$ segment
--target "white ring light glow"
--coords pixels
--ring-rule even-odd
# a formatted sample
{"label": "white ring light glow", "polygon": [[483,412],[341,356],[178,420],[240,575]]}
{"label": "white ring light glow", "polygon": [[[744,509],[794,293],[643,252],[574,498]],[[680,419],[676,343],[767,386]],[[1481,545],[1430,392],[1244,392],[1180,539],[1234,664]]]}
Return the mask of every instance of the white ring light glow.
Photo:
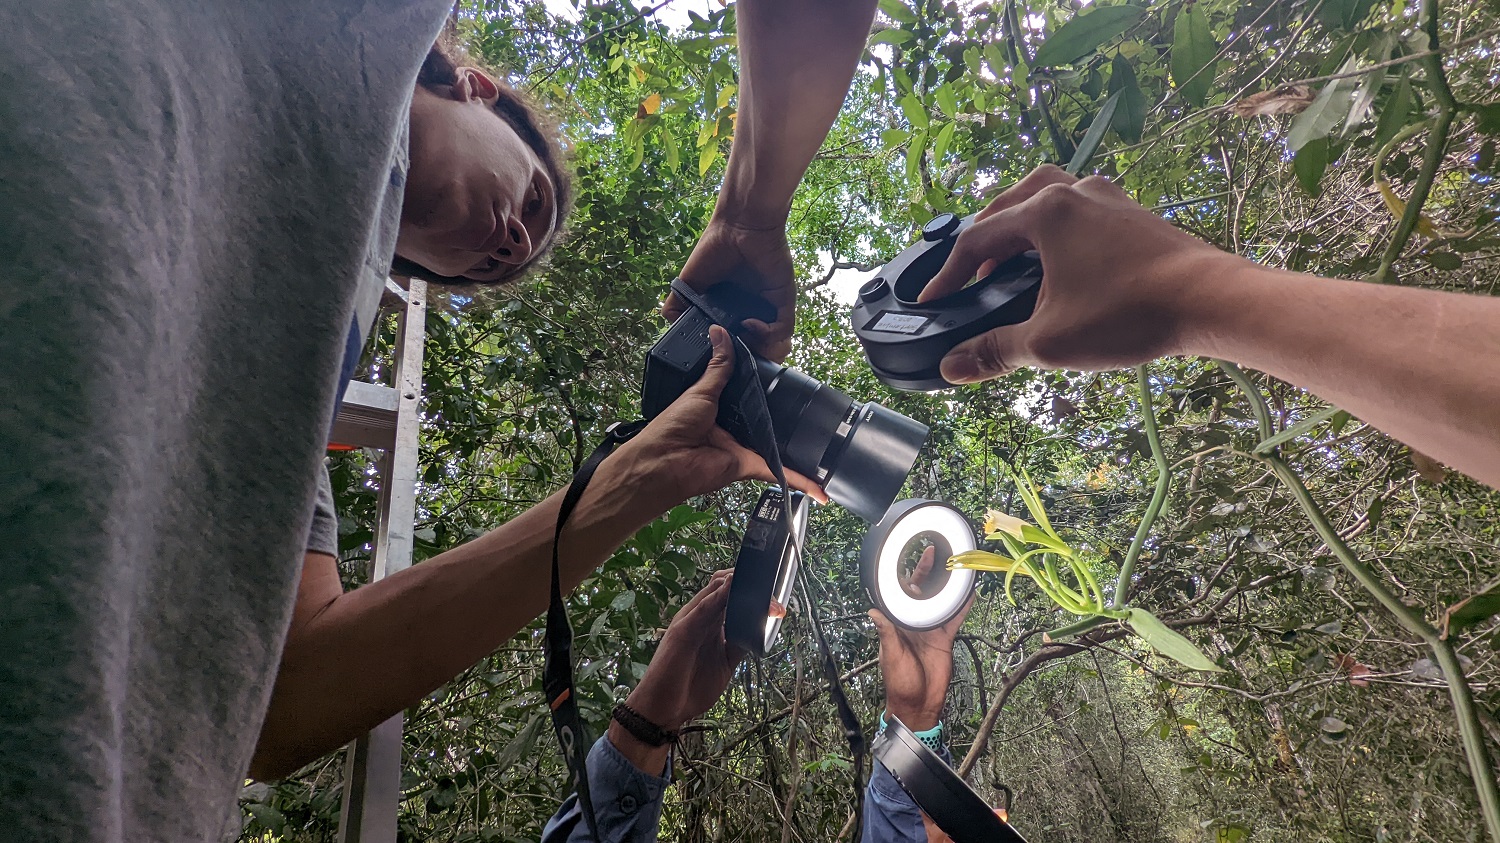
{"label": "white ring light glow", "polygon": [[[912,629],[928,629],[937,627],[955,615],[969,596],[975,576],[974,569],[961,568],[951,571],[948,581],[938,593],[926,599],[913,598],[902,586],[899,579],[903,552],[908,542],[924,533],[935,533],[941,536],[955,555],[976,549],[976,544],[972,527],[959,511],[944,503],[934,501],[919,505],[908,511],[893,524],[881,547],[877,562],[876,583],[880,598],[892,620]],[[947,560],[937,560],[937,564],[944,564]]]}

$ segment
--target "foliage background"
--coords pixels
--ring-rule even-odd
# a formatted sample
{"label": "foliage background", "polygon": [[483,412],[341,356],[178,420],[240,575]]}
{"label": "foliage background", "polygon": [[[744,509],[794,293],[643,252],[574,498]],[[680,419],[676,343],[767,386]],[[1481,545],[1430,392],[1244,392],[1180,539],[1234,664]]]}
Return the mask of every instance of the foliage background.
{"label": "foliage background", "polygon": [[[788,231],[804,285],[793,364],[859,398],[879,400],[932,426],[934,435],[909,483],[912,495],[947,499],[976,515],[989,505],[1022,515],[1009,472],[1023,466],[1041,483],[1054,522],[1097,556],[1100,576],[1113,577],[1157,479],[1131,374],[1025,373],[935,396],[891,393],[865,369],[830,280],[873,269],[936,211],[978,209],[990,191],[1045,161],[1067,161],[1106,96],[1124,91],[1095,167],[1189,232],[1267,264],[1314,273],[1493,295],[1500,270],[1495,173],[1497,8],[1487,4],[1357,0],[1110,3],[881,1],[881,16],[849,101],[797,197]],[[1209,361],[1171,359],[1148,368],[1174,488],[1130,583],[1131,601],[1176,624],[1229,672],[1191,674],[1108,627],[1068,649],[1046,644],[1042,633],[1072,620],[1025,586],[1013,607],[988,578],[961,640],[947,719],[956,757],[988,739],[969,780],[987,797],[1002,782],[1014,789],[1013,822],[1033,840],[1480,840],[1485,833],[1443,681],[1427,650],[1353,581],[1267,466],[1246,456],[1260,440],[1245,396]],[[732,137],[736,74],[733,5],[672,30],[648,7],[592,1],[559,18],[539,3],[472,0],[459,5],[457,27],[479,55],[549,102],[572,146],[580,195],[567,238],[546,270],[515,294],[476,301],[457,296],[430,316],[417,557],[429,557],[507,520],[560,486],[609,421],[636,417],[641,356],[660,328],[654,308],[707,219]],[[663,838],[693,840],[830,840],[849,816],[851,768],[797,605],[776,653],[742,672],[682,751],[663,819]],[[1296,435],[1281,450],[1359,558],[1430,622],[1500,577],[1500,497],[1352,419],[1334,417]],[[562,796],[565,776],[540,704],[540,624],[536,624],[408,713],[402,840],[533,841]],[[669,617],[713,570],[731,564],[743,513],[757,491],[744,485],[678,508],[629,542],[573,597],[583,708],[597,728],[640,676]],[[883,698],[855,559],[863,524],[834,506],[815,512],[809,554],[818,604],[864,723],[873,723]],[[343,759],[334,756],[281,783],[246,788],[246,840],[324,841],[336,838]],[[374,459],[356,452],[333,460],[346,584],[363,579],[375,513]],[[1481,619],[1454,635],[1493,759],[1500,736],[1500,627]],[[1314,396],[1258,377],[1277,426],[1290,426],[1326,409]],[[1403,233],[1374,181],[1374,158],[1389,143],[1381,173],[1399,198],[1427,189],[1422,230]],[[1443,72],[1458,107],[1447,109],[1422,22],[1435,11]],[[368,363],[370,378],[384,375],[393,328],[387,324]],[[1446,110],[1451,120],[1446,147],[1431,136]],[[1004,697],[991,732],[983,715]]]}

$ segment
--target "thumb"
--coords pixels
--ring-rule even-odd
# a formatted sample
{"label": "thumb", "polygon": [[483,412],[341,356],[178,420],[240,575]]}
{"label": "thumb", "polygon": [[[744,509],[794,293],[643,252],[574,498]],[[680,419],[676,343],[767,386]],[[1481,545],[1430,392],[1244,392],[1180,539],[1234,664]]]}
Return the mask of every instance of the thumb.
{"label": "thumb", "polygon": [[1017,212],[1017,208],[1007,208],[982,221],[978,221],[958,236],[952,251],[941,269],[928,283],[917,298],[921,304],[958,291],[968,284],[983,265],[1005,261],[1033,247],[1031,239],[1024,231],[1025,220]]}
{"label": "thumb", "polygon": [[1026,350],[1034,323],[1024,322],[1017,325],[999,327],[959,344],[942,359],[940,369],[941,376],[951,383],[958,384],[979,382],[1007,374],[1023,366],[1035,365],[1034,361]]}
{"label": "thumb", "polygon": [[688,392],[716,403],[734,370],[734,352],[733,341],[726,329],[718,325],[712,325],[709,330],[709,337],[713,350],[712,357],[702,377]]}
{"label": "thumb", "polygon": [[884,613],[877,609],[871,608],[868,613],[875,625],[879,634],[883,637],[889,634],[893,631],[893,626],[891,622]]}

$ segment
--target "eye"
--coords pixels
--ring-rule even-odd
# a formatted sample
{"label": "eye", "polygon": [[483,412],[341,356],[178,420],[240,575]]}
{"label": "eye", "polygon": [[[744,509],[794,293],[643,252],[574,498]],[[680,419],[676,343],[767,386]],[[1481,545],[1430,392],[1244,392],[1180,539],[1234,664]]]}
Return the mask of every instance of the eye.
{"label": "eye", "polygon": [[527,203],[524,210],[526,214],[530,215],[538,213],[541,211],[544,205],[544,198],[539,181],[533,181],[527,199]]}

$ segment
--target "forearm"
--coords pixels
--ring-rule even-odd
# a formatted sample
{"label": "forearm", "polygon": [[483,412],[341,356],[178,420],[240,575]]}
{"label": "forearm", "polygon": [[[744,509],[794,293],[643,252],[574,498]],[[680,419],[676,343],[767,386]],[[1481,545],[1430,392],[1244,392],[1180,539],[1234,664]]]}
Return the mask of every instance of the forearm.
{"label": "forearm", "polygon": [[[290,634],[252,772],[257,778],[282,775],[344,743],[413,704],[498,647],[547,608],[550,585],[551,548],[561,491],[536,507],[478,539],[367,586],[334,597]],[[627,444],[600,467],[563,533],[560,557],[563,589],[571,590],[627,538],[675,502]]]}
{"label": "forearm", "polygon": [[1184,323],[1197,326],[1187,339],[1187,352],[1230,360],[1265,372],[1306,389],[1412,447],[1483,482],[1500,487],[1500,331],[1500,299],[1315,277],[1266,269],[1247,263],[1232,263],[1217,277],[1196,278],[1197,287],[1207,290]]}
{"label": "forearm", "polygon": [[744,0],[737,7],[741,67],[737,126],[716,216],[747,227],[776,228],[783,226],[789,213],[792,195],[838,114],[863,51],[874,15],[877,0]]}

